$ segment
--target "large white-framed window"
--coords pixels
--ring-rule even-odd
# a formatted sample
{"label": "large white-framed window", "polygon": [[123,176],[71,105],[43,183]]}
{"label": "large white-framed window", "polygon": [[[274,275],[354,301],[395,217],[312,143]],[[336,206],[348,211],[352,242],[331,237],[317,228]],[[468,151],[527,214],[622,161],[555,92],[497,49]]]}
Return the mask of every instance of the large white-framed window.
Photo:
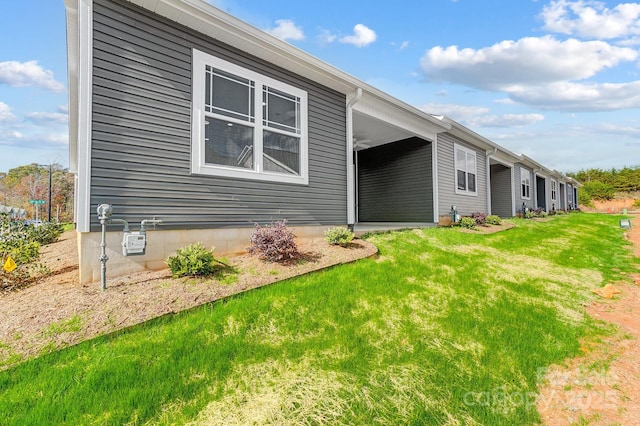
{"label": "large white-framed window", "polygon": [[521,186],[521,198],[529,200],[531,196],[530,194],[531,182],[531,171],[524,168],[520,168]]}
{"label": "large white-framed window", "polygon": [[472,150],[457,144],[454,144],[454,157],[456,171],[455,178],[455,182],[456,194],[477,195],[477,159],[476,152]]}
{"label": "large white-framed window", "polygon": [[192,172],[199,174],[301,184],[308,184],[308,117],[307,108],[308,96],[306,91],[194,49],[193,54],[192,99]]}
{"label": "large white-framed window", "polygon": [[551,200],[553,201],[557,201],[557,181],[553,180],[551,180]]}

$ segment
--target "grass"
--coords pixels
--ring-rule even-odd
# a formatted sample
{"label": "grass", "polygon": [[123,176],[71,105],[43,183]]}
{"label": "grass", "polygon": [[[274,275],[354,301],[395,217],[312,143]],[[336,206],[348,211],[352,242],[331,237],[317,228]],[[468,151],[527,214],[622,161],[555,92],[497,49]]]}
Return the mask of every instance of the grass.
{"label": "grass", "polygon": [[607,331],[583,312],[592,288],[623,279],[636,270],[638,262],[630,255],[615,216],[577,214],[554,218],[548,222],[514,220],[517,228],[494,235],[471,234],[443,228],[387,233],[368,237],[380,248],[380,257],[333,268],[280,283],[174,315],[167,316],[26,362],[0,374],[0,422],[10,424],[389,424],[485,424],[498,425],[531,424],[539,420],[534,401],[541,374],[547,366],[580,353],[580,339]]}

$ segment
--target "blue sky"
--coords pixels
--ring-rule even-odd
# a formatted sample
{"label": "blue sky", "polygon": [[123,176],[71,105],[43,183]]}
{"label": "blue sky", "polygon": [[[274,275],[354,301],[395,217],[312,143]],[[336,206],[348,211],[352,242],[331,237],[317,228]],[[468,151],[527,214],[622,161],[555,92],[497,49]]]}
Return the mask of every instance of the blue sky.
{"label": "blue sky", "polygon": [[[260,29],[264,29],[311,54],[404,101],[433,114],[444,114],[514,152],[526,154],[545,165],[565,172],[594,167],[605,168],[640,165],[640,3],[631,3],[554,0],[439,0],[401,4],[335,0],[321,2],[212,0],[214,5]],[[0,166],[1,171],[32,162],[68,164],[65,14],[63,0],[4,1],[0,6]]]}

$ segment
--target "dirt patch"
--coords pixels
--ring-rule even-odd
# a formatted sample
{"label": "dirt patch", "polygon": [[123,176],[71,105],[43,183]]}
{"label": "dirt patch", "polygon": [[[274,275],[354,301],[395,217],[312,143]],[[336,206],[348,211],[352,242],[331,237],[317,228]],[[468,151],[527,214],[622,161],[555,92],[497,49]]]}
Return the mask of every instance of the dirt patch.
{"label": "dirt patch", "polygon": [[[634,284],[622,283],[615,284],[613,291],[608,292],[587,308],[588,314],[595,318],[619,326],[615,332],[600,342],[584,342],[581,348],[583,356],[569,360],[562,366],[554,366],[546,373],[537,406],[544,423],[548,425],[566,425],[570,424],[593,425],[640,425],[640,366],[638,362],[640,358],[640,274],[633,277]],[[635,255],[640,257],[640,216],[636,216],[632,221],[632,228],[624,236],[633,242]]]}
{"label": "dirt patch", "polygon": [[230,268],[211,279],[196,279],[192,278],[172,279],[169,270],[148,271],[118,278],[108,279],[107,288],[103,293],[100,283],[78,284],[76,232],[64,233],[59,241],[43,248],[42,261],[53,273],[36,284],[16,292],[0,295],[0,368],[6,368],[25,359],[140,323],[159,316],[180,311],[245,291],[309,272],[375,255],[378,249],[367,241],[355,240],[346,248],[328,245],[323,239],[298,240],[297,244],[303,255],[303,261],[287,266],[261,261],[257,257],[246,254],[229,259]]}

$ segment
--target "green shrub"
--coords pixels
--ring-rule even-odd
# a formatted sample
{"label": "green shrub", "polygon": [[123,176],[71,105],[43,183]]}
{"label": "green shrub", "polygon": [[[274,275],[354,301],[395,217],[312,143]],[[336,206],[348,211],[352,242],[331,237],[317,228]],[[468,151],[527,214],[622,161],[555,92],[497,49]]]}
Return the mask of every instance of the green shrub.
{"label": "green shrub", "polygon": [[210,275],[218,269],[218,261],[214,258],[213,249],[209,250],[203,247],[202,243],[198,242],[176,250],[175,256],[169,256],[166,262],[174,277],[193,276],[203,276]]}
{"label": "green shrub", "polygon": [[640,199],[635,199],[632,205],[633,208],[640,208]]}
{"label": "green shrub", "polygon": [[291,230],[286,225],[286,220],[282,220],[263,227],[256,223],[255,228],[250,238],[251,247],[247,250],[252,254],[257,254],[263,259],[274,262],[288,262],[299,258],[301,255],[294,241],[295,236]]}
{"label": "green shrub", "polygon": [[54,242],[58,240],[64,229],[63,225],[55,223],[44,223],[39,226],[30,226],[26,227],[31,234],[32,239],[38,242],[42,245],[46,245]]}
{"label": "green shrub", "polygon": [[469,229],[474,229],[476,225],[476,219],[475,219],[471,217],[462,217],[459,223],[461,227]]}
{"label": "green shrub", "polygon": [[329,244],[334,245],[339,245],[345,247],[354,239],[355,235],[352,231],[347,228],[343,227],[336,227],[328,229],[324,232],[325,239]]}
{"label": "green shrub", "polygon": [[530,210],[526,212],[524,216],[527,219],[531,219],[537,217],[537,215],[535,211]]}
{"label": "green shrub", "polygon": [[486,224],[495,225],[500,225],[502,222],[500,217],[496,215],[489,215],[488,217],[487,215],[485,222]]}

